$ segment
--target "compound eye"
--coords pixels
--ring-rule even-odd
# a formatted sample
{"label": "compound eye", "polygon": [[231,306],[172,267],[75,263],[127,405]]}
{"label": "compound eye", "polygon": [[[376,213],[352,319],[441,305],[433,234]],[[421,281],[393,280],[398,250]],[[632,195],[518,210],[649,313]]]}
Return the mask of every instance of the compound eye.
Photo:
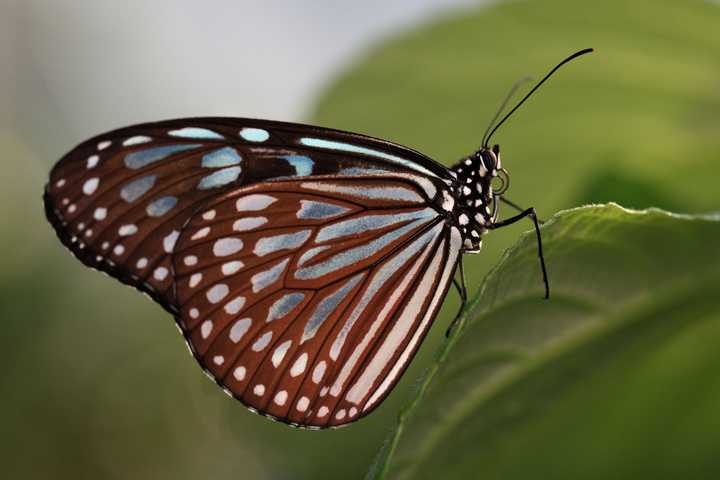
{"label": "compound eye", "polygon": [[490,151],[486,150],[481,153],[481,158],[483,165],[487,171],[491,172],[496,169],[495,157]]}

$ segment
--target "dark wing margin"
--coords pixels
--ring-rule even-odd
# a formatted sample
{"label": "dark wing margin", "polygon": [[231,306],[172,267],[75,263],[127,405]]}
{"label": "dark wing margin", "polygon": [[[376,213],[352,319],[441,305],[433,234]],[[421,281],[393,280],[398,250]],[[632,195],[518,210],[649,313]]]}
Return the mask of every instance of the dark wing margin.
{"label": "dark wing margin", "polygon": [[226,194],[206,205],[183,229],[172,259],[177,282],[177,319],[199,364],[231,395],[253,410],[295,426],[314,428],[336,427],[357,420],[379,405],[398,380],[435,317],[449,286],[461,247],[459,232],[448,225],[420,184],[393,176],[375,178],[345,177],[288,180],[247,187]]}

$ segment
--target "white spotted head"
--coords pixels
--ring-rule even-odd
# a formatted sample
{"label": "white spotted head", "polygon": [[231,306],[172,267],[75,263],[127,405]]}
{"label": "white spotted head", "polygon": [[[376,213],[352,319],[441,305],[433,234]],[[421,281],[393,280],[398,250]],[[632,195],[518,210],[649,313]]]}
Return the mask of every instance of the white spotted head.
{"label": "white spotted head", "polygon": [[488,226],[493,224],[497,217],[497,203],[509,184],[509,178],[507,172],[503,169],[500,161],[499,146],[495,145],[492,149],[484,147],[459,162],[451,169],[457,177],[454,183],[454,195],[457,201],[453,211],[454,224],[460,231],[463,237],[465,253],[478,253],[482,244],[481,237],[487,232]]}

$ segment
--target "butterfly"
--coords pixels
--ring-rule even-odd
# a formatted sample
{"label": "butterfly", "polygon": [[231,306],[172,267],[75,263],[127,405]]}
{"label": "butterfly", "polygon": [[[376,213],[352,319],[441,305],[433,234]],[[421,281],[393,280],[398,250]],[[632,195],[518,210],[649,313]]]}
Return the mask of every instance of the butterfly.
{"label": "butterfly", "polygon": [[[498,145],[489,149],[487,131],[481,147],[449,169],[413,149],[364,135],[308,125],[242,118],[188,118],[130,126],[99,135],[78,145],[54,166],[44,193],[45,213],[62,243],[85,265],[100,270],[149,295],[174,317],[200,367],[229,394],[254,411],[294,426],[313,428],[337,427],[357,420],[377,408],[401,377],[433,322],[450,287],[456,285],[464,305],[467,297],[461,256],[480,251],[485,233],[528,217],[534,222],[546,291],[549,295],[539,227],[534,209],[522,209],[502,197],[510,178],[502,165]],[[516,216],[498,220],[500,202],[522,210]],[[552,74],[552,70],[515,108]]]}

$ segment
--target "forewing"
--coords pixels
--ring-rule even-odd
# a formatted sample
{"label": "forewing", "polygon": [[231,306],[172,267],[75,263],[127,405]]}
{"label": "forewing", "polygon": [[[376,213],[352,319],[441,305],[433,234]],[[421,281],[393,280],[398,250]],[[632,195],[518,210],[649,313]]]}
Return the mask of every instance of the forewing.
{"label": "forewing", "polygon": [[360,175],[375,176],[380,173],[412,177],[423,185],[426,192],[434,193],[443,180],[448,180],[448,171],[425,156],[401,146],[356,134],[298,124],[246,119],[218,118],[191,118],[138,125],[117,130],[88,140],[71,151],[53,167],[44,197],[46,213],[62,242],[85,264],[103,271],[150,294],[167,309],[175,311],[172,267],[168,261],[179,233],[192,215],[205,203],[227,191],[246,185],[291,178],[330,175]]}
{"label": "forewing", "polygon": [[317,178],[277,181],[238,189],[208,203],[189,221],[179,236],[172,258],[176,278],[178,321],[199,363],[220,385],[250,408],[292,424],[319,428],[341,425],[356,420],[376,407],[396,382],[428,329],[448,288],[460,248],[459,232],[449,227],[433,199],[436,193],[422,182],[390,176]]}

